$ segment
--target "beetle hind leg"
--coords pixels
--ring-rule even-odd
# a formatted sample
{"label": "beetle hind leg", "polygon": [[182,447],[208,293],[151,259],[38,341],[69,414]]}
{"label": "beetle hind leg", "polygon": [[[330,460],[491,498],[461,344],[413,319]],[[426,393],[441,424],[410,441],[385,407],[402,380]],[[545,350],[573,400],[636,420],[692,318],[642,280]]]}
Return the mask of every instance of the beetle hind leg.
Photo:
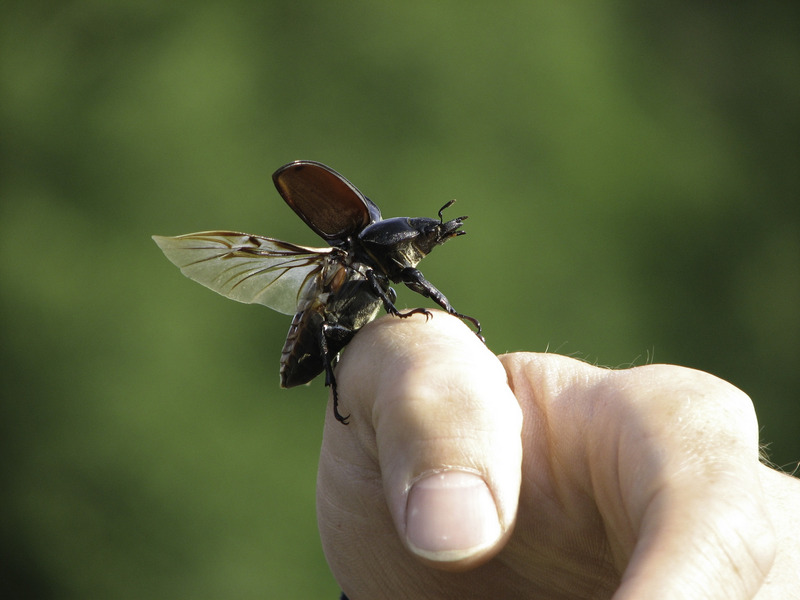
{"label": "beetle hind leg", "polygon": [[[338,350],[346,344],[353,336],[354,332],[349,329],[339,326],[324,323],[320,331],[320,337],[319,341],[322,354],[325,373],[325,385],[330,387],[333,395],[333,412],[336,419],[346,426],[349,422],[350,415],[342,415],[338,410],[339,403],[338,390],[334,372],[334,367]],[[329,345],[329,341],[334,343]]]}
{"label": "beetle hind leg", "polygon": [[333,410],[335,418],[344,425],[348,425],[350,416],[349,414],[345,416],[341,415],[338,409],[338,395],[335,380],[333,380],[330,386],[333,394]]}

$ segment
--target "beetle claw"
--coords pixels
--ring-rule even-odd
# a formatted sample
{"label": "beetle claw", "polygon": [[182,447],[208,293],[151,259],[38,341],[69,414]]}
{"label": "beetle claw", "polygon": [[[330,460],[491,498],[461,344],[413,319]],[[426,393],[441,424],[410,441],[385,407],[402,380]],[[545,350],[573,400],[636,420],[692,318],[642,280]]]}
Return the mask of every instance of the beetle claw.
{"label": "beetle claw", "polygon": [[344,425],[348,425],[350,416],[349,414],[345,416],[341,415],[338,410],[338,407],[334,406],[334,415],[336,419]]}

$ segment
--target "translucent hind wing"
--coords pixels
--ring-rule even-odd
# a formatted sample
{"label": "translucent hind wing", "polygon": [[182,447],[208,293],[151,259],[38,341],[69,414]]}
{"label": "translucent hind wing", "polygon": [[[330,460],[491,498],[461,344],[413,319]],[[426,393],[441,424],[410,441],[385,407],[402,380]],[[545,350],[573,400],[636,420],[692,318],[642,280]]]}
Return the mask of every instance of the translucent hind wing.
{"label": "translucent hind wing", "polygon": [[284,314],[294,314],[301,299],[308,296],[319,283],[319,274],[334,250],[330,248],[317,248],[300,246],[274,239],[237,232],[221,231],[207,231],[173,237],[153,236],[154,240],[169,260],[179,267],[184,275],[224,296],[240,302],[262,304]]}

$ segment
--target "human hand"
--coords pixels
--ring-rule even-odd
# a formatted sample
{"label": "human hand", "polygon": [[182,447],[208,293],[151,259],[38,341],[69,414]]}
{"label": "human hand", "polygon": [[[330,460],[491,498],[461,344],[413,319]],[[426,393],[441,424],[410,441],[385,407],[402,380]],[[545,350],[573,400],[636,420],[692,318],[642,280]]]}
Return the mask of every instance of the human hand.
{"label": "human hand", "polygon": [[324,551],[337,580],[351,600],[385,598],[616,598],[763,599],[797,597],[800,577],[800,482],[759,464],[756,418],[749,398],[731,385],[706,373],[669,365],[650,365],[615,372],[554,354],[518,353],[495,357],[462,323],[444,313],[435,311],[433,317],[383,318],[365,327],[347,347],[336,373],[342,412],[352,414],[349,427],[335,421],[328,410],[318,478],[317,511]]}

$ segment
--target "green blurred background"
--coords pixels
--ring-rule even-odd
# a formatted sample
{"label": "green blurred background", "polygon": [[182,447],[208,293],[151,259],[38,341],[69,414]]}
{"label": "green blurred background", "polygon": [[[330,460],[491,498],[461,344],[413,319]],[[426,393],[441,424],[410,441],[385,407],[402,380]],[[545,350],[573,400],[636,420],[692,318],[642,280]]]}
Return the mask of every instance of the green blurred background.
{"label": "green blurred background", "polygon": [[[269,177],[275,168],[298,157],[323,161],[341,172],[381,205],[385,216],[433,216],[445,201],[456,198],[469,235],[436,250],[421,266],[461,311],[480,318],[493,351],[550,350],[612,367],[667,361],[710,371],[751,394],[773,462],[790,468],[800,457],[799,375],[800,292],[800,47],[797,2],[548,3],[404,2],[76,2],[4,3],[0,6],[0,216],[3,397],[0,416],[0,583],[7,598],[335,598],[337,588],[319,547],[314,510],[315,469],[327,394],[319,380],[306,389],[278,390],[278,361],[289,318],[259,307],[237,305],[183,278],[148,237],[216,228],[237,229],[306,244],[321,243],[277,196]],[[401,289],[399,305],[417,306],[421,298]]]}

